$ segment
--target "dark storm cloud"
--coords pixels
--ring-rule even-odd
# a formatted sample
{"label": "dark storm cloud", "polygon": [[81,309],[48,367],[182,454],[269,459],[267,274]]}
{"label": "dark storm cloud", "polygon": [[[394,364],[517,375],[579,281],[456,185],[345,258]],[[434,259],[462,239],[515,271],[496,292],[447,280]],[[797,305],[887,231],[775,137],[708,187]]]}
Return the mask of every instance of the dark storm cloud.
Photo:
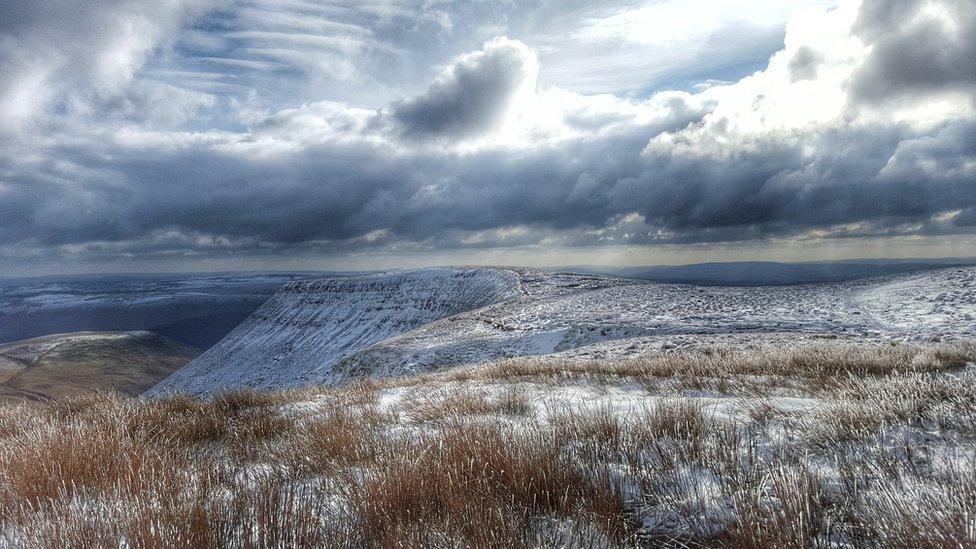
{"label": "dark storm cloud", "polygon": [[[933,162],[962,165],[976,158],[974,151],[950,145],[976,132],[972,123],[950,127],[935,139],[909,147],[909,129],[876,128],[858,132],[840,132],[811,137],[812,141],[787,145],[771,140],[733,158],[681,157],[662,154],[640,155],[648,137],[663,127],[640,127],[601,142],[579,141],[525,155],[487,152],[463,156],[391,155],[383,148],[326,146],[313,148],[267,160],[249,159],[246,155],[185,151],[147,156],[117,151],[111,163],[88,161],[91,173],[114,169],[122,181],[98,186],[94,180],[74,185],[46,183],[44,201],[35,196],[36,182],[15,187],[13,202],[27,207],[10,222],[3,218],[4,235],[16,235],[28,211],[32,221],[19,236],[47,245],[146,239],[145,247],[168,230],[201,236],[201,240],[176,240],[174,245],[199,249],[220,248],[220,241],[286,249],[318,241],[331,241],[330,247],[378,231],[389,231],[385,238],[355,242],[360,249],[398,242],[427,242],[440,247],[458,247],[467,233],[511,226],[534,226],[543,233],[604,228],[610,219],[635,211],[644,218],[647,230],[669,230],[668,242],[731,240],[790,234],[844,223],[868,223],[875,234],[900,223],[924,221],[941,212],[976,207],[976,190],[971,175],[934,173],[927,168]],[[818,146],[822,154],[812,163],[801,152],[806,145]],[[671,125],[680,127],[685,120],[673,119]]]}
{"label": "dark storm cloud", "polygon": [[435,80],[425,94],[395,103],[392,108],[393,116],[401,125],[403,133],[410,135],[445,137],[461,137],[483,133],[491,129],[501,121],[514,94],[519,87],[525,85],[528,78],[534,78],[534,60],[522,44],[506,40],[497,40],[488,44],[482,51],[466,56]]}
{"label": "dark storm cloud", "polygon": [[[607,209],[595,211],[581,203],[576,212],[564,208],[566,187],[580,175],[570,165],[571,155],[584,154],[591,170],[599,170],[599,157],[611,155],[633,165],[647,137],[644,133],[605,143],[596,148],[581,146],[516,160],[503,153],[488,153],[457,158],[420,155],[392,155],[382,148],[329,146],[313,148],[263,161],[235,155],[184,150],[174,154],[154,152],[150,155],[114,152],[111,162],[85,159],[90,172],[112,169],[124,175],[123,182],[101,185],[85,179],[72,184],[42,183],[56,174],[21,181],[13,190],[33,221],[28,224],[0,220],[4,227],[45,244],[66,244],[146,236],[155,231],[175,228],[234,238],[251,237],[288,246],[309,240],[353,238],[380,229],[392,229],[400,237],[418,240],[436,237],[444,229],[479,230],[512,223],[541,222],[572,226],[581,223],[599,223]],[[44,200],[32,195],[40,184],[45,187]],[[64,210],[48,211],[45,204],[64,204]],[[611,182],[617,175],[611,171],[602,177]]]}
{"label": "dark storm cloud", "polygon": [[[683,160],[665,156],[652,158],[644,188],[651,189],[644,211],[648,219],[692,236],[698,231],[723,232],[727,235],[787,234],[851,223],[869,223],[878,226],[923,221],[936,214],[976,204],[976,188],[971,171],[949,175],[942,171],[933,172],[924,166],[967,163],[976,159],[976,151],[942,146],[959,143],[959,139],[976,131],[972,122],[951,126],[919,151],[905,152],[913,141],[910,128],[880,126],[854,131],[831,131],[789,144],[774,140],[762,141],[749,151],[728,159],[694,157]],[[643,182],[631,183],[622,195],[640,194]],[[819,152],[812,162],[802,152],[812,146]]]}
{"label": "dark storm cloud", "polygon": [[962,227],[972,227],[976,228],[976,207],[970,207],[960,212],[960,213],[953,217],[952,223],[957,226]]}
{"label": "dark storm cloud", "polygon": [[[967,91],[971,93],[976,89],[976,2],[969,0],[865,0],[855,27],[856,33],[873,48],[870,55],[853,80],[852,89],[856,98],[874,102],[902,97],[909,94],[954,91]],[[940,12],[948,16],[936,15]]]}

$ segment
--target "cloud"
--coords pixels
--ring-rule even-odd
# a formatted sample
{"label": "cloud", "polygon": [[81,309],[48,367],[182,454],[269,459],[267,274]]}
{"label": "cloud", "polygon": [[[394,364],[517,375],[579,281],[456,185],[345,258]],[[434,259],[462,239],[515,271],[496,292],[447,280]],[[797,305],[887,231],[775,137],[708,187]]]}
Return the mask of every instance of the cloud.
{"label": "cloud", "polygon": [[561,86],[587,93],[611,92],[625,94],[639,90],[673,86],[688,88],[706,78],[737,79],[764,66],[770,55],[782,47],[786,22],[799,10],[812,6],[831,6],[837,2],[829,0],[785,0],[777,2],[762,2],[739,0],[716,2],[705,0],[665,0],[650,2],[631,2],[594,14],[573,26],[573,41],[569,44],[561,43],[550,53],[543,54],[543,78]]}
{"label": "cloud", "polygon": [[790,79],[793,83],[804,80],[814,80],[817,76],[819,64],[824,60],[823,56],[815,50],[807,46],[802,46],[794,54],[789,63]]}
{"label": "cloud", "polygon": [[84,107],[92,99],[106,101],[123,91],[154,49],[167,42],[182,25],[217,5],[216,0],[180,0],[147,3],[128,0],[99,0],[91,2],[52,0],[9,0],[0,4],[0,116],[6,128],[35,121],[49,109],[63,109],[72,101]]}
{"label": "cloud", "polygon": [[865,0],[854,28],[855,34],[872,47],[871,53],[854,76],[851,86],[854,98],[859,101],[879,102],[923,94],[966,93],[972,96],[976,90],[976,3],[963,0]]}
{"label": "cloud", "polygon": [[424,94],[397,102],[392,107],[392,116],[400,125],[401,131],[408,136],[447,138],[457,138],[480,134],[495,128],[503,122],[509,106],[520,91],[531,93],[534,89],[538,66],[535,56],[523,43],[505,38],[498,38],[489,42],[479,51],[463,56],[436,78]]}
{"label": "cloud", "polygon": [[[900,1],[890,17],[873,2],[807,11],[788,25],[783,45],[762,70],[728,82],[712,82],[694,92],[660,91],[637,98],[608,94],[590,95],[540,82],[539,55],[524,41],[498,36],[451,60],[431,80],[378,107],[335,100],[318,100],[271,109],[260,97],[239,97],[230,102],[171,83],[184,73],[155,66],[156,79],[141,78],[137,62],[125,84],[102,88],[96,73],[78,73],[86,93],[77,101],[93,111],[87,116],[51,116],[30,142],[0,141],[0,256],[7,258],[172,257],[208,258],[298,254],[427,253],[466,250],[727,243],[793,239],[801,242],[976,234],[976,110],[964,63],[939,68],[922,84],[885,65],[896,37],[917,34],[930,18],[949,31],[921,49],[956,47],[967,26],[966,6]],[[201,114],[233,107],[238,127],[213,128]],[[143,58],[166,39],[158,38],[135,49]],[[45,68],[43,82],[59,82],[57,63]],[[371,32],[327,26],[340,32],[371,38]],[[394,5],[376,17],[402,18]],[[13,72],[26,83],[32,71]],[[452,17],[454,29],[466,23]]]}
{"label": "cloud", "polygon": [[976,227],[976,207],[971,207],[964,210],[962,210],[957,214],[953,216],[952,221],[953,224],[960,227]]}

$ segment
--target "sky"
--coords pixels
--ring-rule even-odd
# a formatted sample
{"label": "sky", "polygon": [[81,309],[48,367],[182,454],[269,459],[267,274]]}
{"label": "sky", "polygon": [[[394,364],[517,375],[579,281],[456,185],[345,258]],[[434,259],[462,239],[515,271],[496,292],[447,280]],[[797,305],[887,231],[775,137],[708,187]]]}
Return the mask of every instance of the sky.
{"label": "sky", "polygon": [[80,272],[275,269],[380,269],[444,264],[567,265],[651,265],[756,259],[792,261],[868,257],[976,257],[976,3],[971,0],[529,0],[5,0],[0,3],[0,276]]}

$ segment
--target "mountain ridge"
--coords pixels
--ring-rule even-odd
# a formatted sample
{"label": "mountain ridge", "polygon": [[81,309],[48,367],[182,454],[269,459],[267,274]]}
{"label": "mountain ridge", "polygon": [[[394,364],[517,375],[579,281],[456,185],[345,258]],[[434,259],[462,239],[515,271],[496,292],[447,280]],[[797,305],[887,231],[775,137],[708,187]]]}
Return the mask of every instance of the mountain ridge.
{"label": "mountain ridge", "polygon": [[870,340],[922,340],[930,338],[976,338],[976,268],[955,268],[838,283],[747,288],[680,285],[575,273],[558,273],[516,268],[438,268],[290,283],[213,348],[151,389],[150,395],[176,391],[205,394],[241,387],[268,388],[293,387],[311,384],[340,384],[359,376],[397,376],[513,356],[560,354],[569,357],[597,358],[633,354],[646,350],[724,342],[739,344],[755,338],[806,338],[826,334]]}
{"label": "mountain ridge", "polygon": [[357,350],[465,310],[479,308],[495,301],[515,296],[519,293],[518,279],[511,271],[479,268],[439,268],[289,283],[219,343],[181,370],[152,389],[153,394],[173,389],[207,393],[219,379],[225,387],[248,387],[268,388],[328,381],[331,366]]}

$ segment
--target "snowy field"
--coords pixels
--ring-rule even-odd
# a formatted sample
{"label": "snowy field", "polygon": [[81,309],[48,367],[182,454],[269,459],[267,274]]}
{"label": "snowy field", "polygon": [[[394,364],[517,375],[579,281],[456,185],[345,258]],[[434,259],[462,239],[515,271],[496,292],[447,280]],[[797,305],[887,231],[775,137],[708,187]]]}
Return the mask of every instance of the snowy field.
{"label": "snowy field", "polygon": [[510,359],[399,378],[363,380],[340,388],[317,387],[281,392],[243,391],[199,401],[182,395],[152,400],[99,396],[0,408],[0,542],[12,547],[660,547],[968,547],[976,544],[976,351],[972,343],[856,343],[840,339],[813,339],[803,342],[770,341],[753,348],[718,347],[668,351],[598,360],[552,356]]}
{"label": "snowy field", "polygon": [[826,335],[865,341],[926,341],[930,339],[976,339],[976,268],[964,267],[848,282],[774,287],[712,287],[665,284],[593,275],[559,274],[520,269],[433,269],[289,284],[212,349],[156,387],[154,392],[180,391],[201,394],[239,387],[276,388],[342,383],[361,376],[401,376],[514,356],[617,357],[708,345],[749,345],[765,341],[801,341]]}

